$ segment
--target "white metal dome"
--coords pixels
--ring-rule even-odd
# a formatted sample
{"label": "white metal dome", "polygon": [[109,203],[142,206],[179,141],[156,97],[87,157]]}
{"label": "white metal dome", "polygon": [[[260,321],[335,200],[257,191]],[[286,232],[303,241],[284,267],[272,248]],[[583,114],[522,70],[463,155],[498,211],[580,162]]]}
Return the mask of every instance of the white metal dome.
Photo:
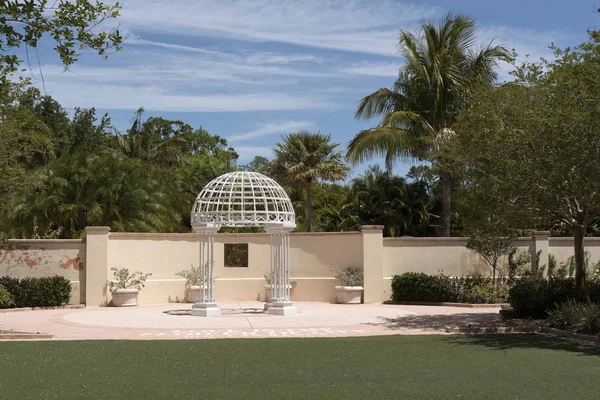
{"label": "white metal dome", "polygon": [[237,171],[222,175],[211,181],[202,189],[195,202],[192,210],[191,221],[193,227],[204,225],[227,226],[231,227],[268,226],[281,225],[295,228],[295,214],[291,201],[283,188],[274,180],[260,173],[244,171]]}

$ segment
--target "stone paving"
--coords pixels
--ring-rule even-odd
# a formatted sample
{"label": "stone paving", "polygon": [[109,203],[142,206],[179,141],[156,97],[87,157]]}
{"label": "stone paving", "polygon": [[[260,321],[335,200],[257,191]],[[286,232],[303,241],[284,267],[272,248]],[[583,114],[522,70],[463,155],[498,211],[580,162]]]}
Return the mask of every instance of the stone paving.
{"label": "stone paving", "polygon": [[325,303],[295,302],[299,314],[290,316],[275,316],[262,313],[264,303],[252,301],[220,303],[223,315],[216,317],[195,317],[190,315],[191,304],[177,304],[145,305],[131,308],[91,307],[80,309],[61,309],[0,313],[0,329],[21,331],[50,333],[58,340],[101,339],[178,339],[233,338],[336,337],[406,334],[445,334],[445,327],[462,327],[495,321],[499,318],[498,308],[467,308],[432,306],[387,305],[379,304],[342,305]]}

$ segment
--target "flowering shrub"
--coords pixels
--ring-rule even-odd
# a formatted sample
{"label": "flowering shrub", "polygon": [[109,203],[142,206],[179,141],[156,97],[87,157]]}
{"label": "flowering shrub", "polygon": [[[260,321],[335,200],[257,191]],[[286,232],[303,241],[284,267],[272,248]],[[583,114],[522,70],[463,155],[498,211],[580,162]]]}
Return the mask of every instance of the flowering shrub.
{"label": "flowering shrub", "polygon": [[118,269],[114,267],[110,269],[113,271],[114,279],[108,282],[111,291],[118,289],[134,289],[141,290],[145,286],[145,282],[148,276],[153,275],[150,273],[144,274],[138,271],[130,274],[129,270],[125,268]]}
{"label": "flowering shrub", "polygon": [[205,279],[208,277],[208,263],[204,268],[196,267],[192,265],[190,269],[178,272],[176,275],[180,276],[186,279],[186,287],[195,286],[201,286],[203,281],[203,271]]}
{"label": "flowering shrub", "polygon": [[335,276],[342,284],[342,286],[363,286],[363,271],[357,268],[346,268],[342,270],[336,269],[331,270],[335,272]]}

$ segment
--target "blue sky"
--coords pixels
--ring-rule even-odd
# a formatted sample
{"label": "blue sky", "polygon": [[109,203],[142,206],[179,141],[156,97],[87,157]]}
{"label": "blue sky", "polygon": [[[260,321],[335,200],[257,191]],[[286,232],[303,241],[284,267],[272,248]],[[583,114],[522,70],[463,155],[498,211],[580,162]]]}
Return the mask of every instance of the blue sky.
{"label": "blue sky", "polygon": [[[391,87],[403,60],[395,53],[399,28],[414,30],[421,20],[438,20],[449,11],[467,14],[477,20],[481,42],[494,41],[535,58],[551,56],[548,46],[552,41],[560,46],[575,45],[586,39],[586,28],[600,25],[599,0],[551,1],[510,0],[496,1],[457,0],[453,1],[308,0],[298,1],[255,0],[251,1],[125,0],[119,26],[128,37],[123,51],[104,61],[92,54],[86,54],[68,73],[63,71],[48,42],[44,42],[39,52],[46,90],[70,111],[74,107],[96,107],[101,113],[108,112],[117,128],[124,130],[130,123],[134,110],[144,106],[147,115],[183,120],[195,127],[202,126],[212,133],[227,138],[240,154],[240,164],[248,162],[256,155],[271,156],[271,149],[283,133],[305,129],[331,133],[334,140],[343,148],[357,131],[376,125],[377,121],[356,121],[353,117],[357,101],[381,87]],[[410,163],[398,163],[394,172],[404,175]],[[41,86],[39,71],[36,65],[32,74],[35,84]],[[506,79],[509,67],[501,64],[500,75]],[[362,172],[367,165],[355,167],[355,174]]]}

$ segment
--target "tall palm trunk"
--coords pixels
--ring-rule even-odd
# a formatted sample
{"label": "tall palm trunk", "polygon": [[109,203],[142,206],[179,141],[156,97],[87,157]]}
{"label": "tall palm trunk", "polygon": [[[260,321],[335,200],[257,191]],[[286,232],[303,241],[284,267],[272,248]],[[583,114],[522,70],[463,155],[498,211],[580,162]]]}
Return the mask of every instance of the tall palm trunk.
{"label": "tall palm trunk", "polygon": [[443,226],[442,237],[449,237],[451,232],[451,188],[452,178],[451,173],[447,171],[440,172],[440,180],[442,187],[443,216]]}
{"label": "tall palm trunk", "polygon": [[575,278],[577,291],[581,294],[585,289],[585,277],[586,273],[585,268],[584,238],[585,231],[585,227],[578,227],[574,229],[574,231],[575,259],[576,269]]}
{"label": "tall palm trunk", "polygon": [[308,180],[308,184],[306,188],[306,228],[307,232],[312,232],[312,182]]}

